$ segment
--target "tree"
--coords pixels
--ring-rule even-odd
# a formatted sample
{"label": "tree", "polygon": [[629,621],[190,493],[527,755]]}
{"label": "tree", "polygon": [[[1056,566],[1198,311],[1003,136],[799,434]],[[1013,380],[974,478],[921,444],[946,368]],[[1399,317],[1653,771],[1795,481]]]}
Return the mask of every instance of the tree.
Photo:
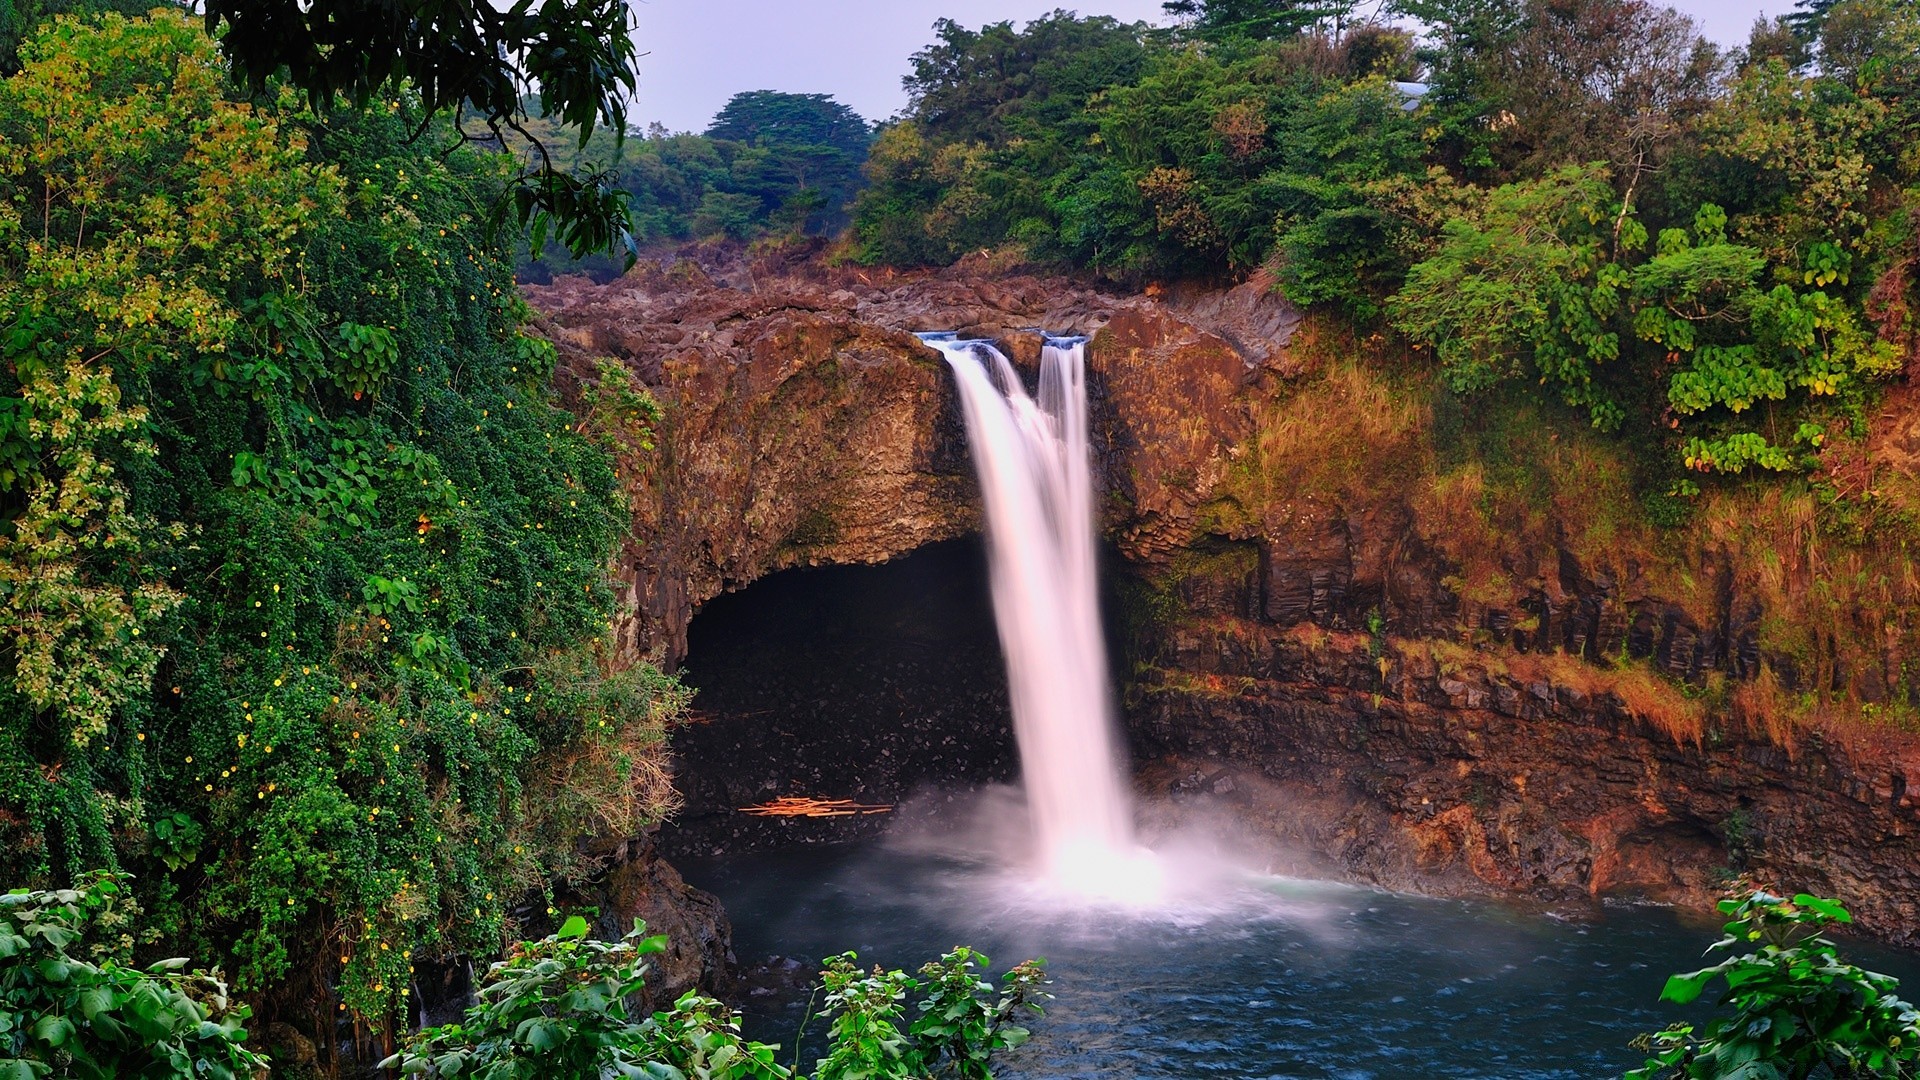
{"label": "tree", "polygon": [[[509,129],[524,136],[530,94],[541,115],[556,117],[576,130],[583,145],[599,124],[624,135],[627,101],[637,88],[637,51],[628,0],[524,0],[501,6],[484,0],[206,0],[205,17],[208,33],[217,35],[236,75],[259,93],[277,76],[302,90],[317,110],[344,98],[357,105],[405,91],[417,94],[428,117],[474,115],[496,141]],[[555,167],[539,140],[532,141],[539,167],[523,171],[499,210],[530,229],[538,251],[550,230],[577,255],[632,244],[624,201],[601,173],[566,173]]]}
{"label": "tree", "polygon": [[110,12],[130,16],[144,14],[155,6],[155,0],[0,0],[0,76],[14,74],[19,68],[19,49],[29,39],[40,24],[60,15],[84,15]]}
{"label": "tree", "polygon": [[762,90],[735,94],[705,132],[708,138],[740,143],[760,152],[736,156],[733,177],[735,190],[760,199],[750,218],[762,226],[775,216],[783,216],[800,230],[825,230],[845,225],[844,208],[860,185],[860,168],[873,138],[871,126],[852,109],[824,94],[796,94]]}
{"label": "tree", "polygon": [[851,108],[824,94],[800,94],[761,90],[736,93],[716,115],[705,133],[707,137],[761,145],[798,146],[828,146],[855,157],[864,153],[873,136],[870,125]]}
{"label": "tree", "polygon": [[1240,38],[1259,41],[1288,38],[1323,21],[1340,21],[1350,14],[1356,5],[1349,0],[1168,0],[1161,6],[1168,15],[1184,20],[1198,36],[1211,39]]}
{"label": "tree", "polygon": [[[1586,410],[1595,428],[1615,430],[1637,413],[1648,430],[1681,429],[1685,465],[1699,472],[1796,471],[1828,436],[1815,411],[1821,402],[1853,399],[1898,370],[1898,351],[1876,339],[1850,304],[1822,287],[1837,281],[1831,246],[1808,253],[1806,262],[1772,275],[1766,253],[1728,238],[1725,210],[1710,203],[1697,208],[1691,228],[1665,228],[1654,238],[1593,167],[1570,167],[1546,179],[1496,188],[1474,211],[1447,221],[1436,254],[1413,267],[1391,305],[1397,327],[1434,351],[1443,376],[1457,391],[1469,392],[1530,375],[1574,407]],[[1779,279],[1799,276],[1800,289]]]}
{"label": "tree", "polygon": [[1613,162],[1624,185],[1632,185],[1659,162],[1659,150],[1714,102],[1722,72],[1722,59],[1688,16],[1645,0],[1529,0],[1522,29],[1513,37],[1508,66],[1494,99],[1513,114],[1514,122],[1507,130],[1508,160],[1522,171],[1537,173],[1564,165],[1592,161]]}
{"label": "tree", "polygon": [[1091,96],[1111,86],[1129,83],[1143,68],[1147,55],[1144,24],[1127,24],[1106,16],[1083,17],[1058,9],[1015,30],[1011,22],[993,23],[974,32],[947,18],[933,24],[937,41],[912,56],[912,72],[902,79],[909,98],[908,114],[935,141],[976,141],[998,146],[1022,135],[1045,137],[1085,106]]}

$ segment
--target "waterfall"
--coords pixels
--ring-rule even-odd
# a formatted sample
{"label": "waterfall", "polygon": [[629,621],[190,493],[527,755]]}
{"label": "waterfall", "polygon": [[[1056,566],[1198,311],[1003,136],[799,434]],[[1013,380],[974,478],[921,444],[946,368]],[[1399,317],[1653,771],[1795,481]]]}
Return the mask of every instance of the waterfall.
{"label": "waterfall", "polygon": [[1130,899],[1153,887],[1154,875],[1134,841],[1131,800],[1125,784],[1098,606],[1095,529],[1083,339],[1049,339],[1041,352],[1038,400],[1028,394],[1011,362],[991,344],[929,333],[922,338],[945,355],[957,381],[972,456],[984,498],[994,613],[1008,671],[1010,696],[1029,810],[1042,869],[1052,883],[1078,893]]}

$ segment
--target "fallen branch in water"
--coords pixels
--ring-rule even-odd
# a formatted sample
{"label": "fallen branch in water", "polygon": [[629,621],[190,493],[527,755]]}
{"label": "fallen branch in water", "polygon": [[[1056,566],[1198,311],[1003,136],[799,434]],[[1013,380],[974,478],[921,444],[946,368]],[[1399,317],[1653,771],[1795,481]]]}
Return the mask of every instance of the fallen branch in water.
{"label": "fallen branch in water", "polygon": [[834,817],[891,812],[892,805],[860,804],[848,799],[822,799],[813,797],[787,796],[753,806],[739,808],[741,812],[757,816],[784,817]]}

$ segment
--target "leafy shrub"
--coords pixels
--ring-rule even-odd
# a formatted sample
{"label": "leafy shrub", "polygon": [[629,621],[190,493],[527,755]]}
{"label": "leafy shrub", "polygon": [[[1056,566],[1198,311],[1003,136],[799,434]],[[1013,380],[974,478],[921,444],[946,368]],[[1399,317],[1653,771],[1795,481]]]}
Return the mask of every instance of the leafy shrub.
{"label": "leafy shrub", "polygon": [[1837,902],[1800,893],[1790,901],[1761,891],[1744,898],[1721,901],[1718,909],[1731,917],[1716,951],[1757,945],[1757,950],[1730,956],[1711,967],[1670,977],[1661,999],[1682,1005],[1693,1003],[1717,980],[1726,986],[1718,1005],[1723,1012],[1701,1029],[1682,1023],[1636,1040],[1635,1046],[1652,1053],[1645,1066],[1628,1074],[1629,1080],[1805,1080],[1809,1078],[1908,1078],[1920,1071],[1920,1010],[1896,996],[1897,980],[1844,962],[1822,928],[1852,922],[1851,915]]}
{"label": "leafy shrub", "polygon": [[228,1079],[251,1077],[265,1060],[244,1047],[248,1007],[232,1003],[218,973],[186,970],[187,958],[167,959],[140,969],[130,965],[132,938],[126,932],[132,912],[123,885],[127,876],[104,872],[90,875],[73,888],[48,891],[16,891],[0,896],[0,1079],[21,1080],[52,1076],[90,1080],[120,1077]]}
{"label": "leafy shrub", "polygon": [[[995,1051],[1017,1047],[1029,1038],[1029,1030],[1012,1022],[1022,1010],[1040,1011],[1036,998],[1045,996],[1042,961],[1026,961],[1007,972],[997,1001],[991,985],[976,972],[989,961],[986,957],[964,945],[923,966],[917,978],[898,970],[861,972],[852,951],[829,959],[822,978],[831,1021],[829,1055],[817,1063],[819,1080],[855,1080],[866,1077],[905,1080],[950,1076],[965,1080],[990,1080],[989,1059]],[[905,1032],[900,1031],[904,1000],[914,993],[924,993]]]}
{"label": "leafy shrub", "polygon": [[[641,921],[618,943],[589,940],[586,920],[574,915],[555,934],[536,942],[522,942],[490,970],[463,1022],[420,1031],[405,1049],[382,1064],[410,1074],[495,1080],[593,1080],[609,1076],[648,1080],[787,1080],[796,1074],[775,1060],[776,1046],[745,1039],[733,1014],[719,1001],[689,992],[668,1009],[643,1017],[632,1015],[627,1001],[644,984],[645,957],[664,949],[665,937],[647,937]],[[1044,978],[1041,963],[1032,960],[1009,971],[998,999],[976,970],[987,958],[962,947],[925,966],[917,978],[899,970],[862,973],[852,952],[830,959],[823,976],[831,1021],[829,1055],[816,1063],[818,1080],[990,1080],[990,1055],[1025,1042],[1028,1032],[1010,1021],[1023,1008],[1038,1012]],[[916,1018],[902,1031],[904,999],[922,991]]]}

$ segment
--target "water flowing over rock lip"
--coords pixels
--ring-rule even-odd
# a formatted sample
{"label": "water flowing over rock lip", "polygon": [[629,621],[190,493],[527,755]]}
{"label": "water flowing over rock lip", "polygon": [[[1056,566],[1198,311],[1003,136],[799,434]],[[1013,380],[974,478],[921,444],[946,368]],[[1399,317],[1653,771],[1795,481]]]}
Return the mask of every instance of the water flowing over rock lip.
{"label": "water flowing over rock lip", "polygon": [[[621,466],[635,524],[615,572],[627,588],[615,637],[622,655],[674,662],[684,653],[687,621],[705,600],[790,566],[874,562],[979,529],[978,501],[956,406],[938,355],[911,331],[934,325],[997,341],[1030,368],[1050,327],[1095,335],[1089,352],[1103,525],[1132,570],[1161,584],[1173,610],[1126,711],[1136,744],[1290,787],[1294,831],[1356,878],[1414,887],[1559,896],[1617,892],[1699,902],[1732,844],[1750,845],[1749,867],[1785,884],[1849,898],[1868,933],[1913,944],[1920,931],[1920,743],[1891,731],[1851,741],[1814,732],[1792,747],[1751,731],[1721,730],[1717,744],[1675,737],[1617,698],[1570,680],[1434,667],[1421,642],[1489,638],[1506,655],[1589,655],[1611,640],[1677,678],[1751,672],[1758,612],[1733,601],[1710,622],[1638,588],[1629,572],[1549,551],[1538,610],[1470,610],[1445,583],[1450,568],[1433,540],[1410,529],[1407,491],[1360,505],[1314,494],[1242,507],[1223,522],[1213,501],[1257,434],[1254,405],[1315,374],[1288,344],[1300,319],[1256,278],[1229,291],[1174,287],[1156,296],[1127,296],[1084,281],[1034,274],[916,273],[691,259],[650,265],[604,288],[568,283],[528,291],[563,356],[558,382],[575,399],[595,385],[595,357],[617,358],[662,402],[656,452],[631,454]],[[1393,636],[1377,645],[1366,630],[1369,609],[1394,604]]]}

